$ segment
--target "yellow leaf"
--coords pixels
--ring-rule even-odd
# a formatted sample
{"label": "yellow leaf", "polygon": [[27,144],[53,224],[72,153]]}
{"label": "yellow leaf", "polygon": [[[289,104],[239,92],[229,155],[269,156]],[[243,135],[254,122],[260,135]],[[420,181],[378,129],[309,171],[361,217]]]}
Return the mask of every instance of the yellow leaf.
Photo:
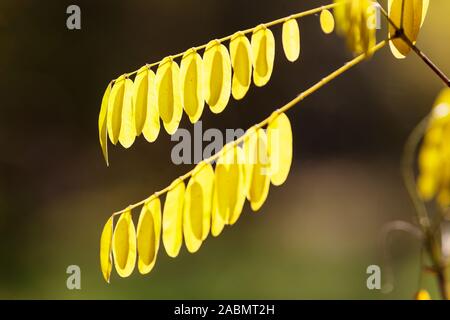
{"label": "yellow leaf", "polygon": [[288,175],[292,161],[293,145],[292,130],[290,122],[287,116],[283,113],[282,113],[269,123],[267,132],[268,140],[268,153],[270,158],[271,176],[272,184],[278,186],[284,183]]}
{"label": "yellow leaf", "polygon": [[109,83],[107,87],[103,96],[100,110],[99,115],[98,123],[99,133],[99,139],[102,150],[103,155],[105,159],[107,166],[109,165],[108,154],[108,145],[107,138],[108,140],[107,124],[107,120],[108,106],[110,94],[112,86],[112,83]]}
{"label": "yellow leaf", "polygon": [[160,116],[163,122],[164,128],[169,134],[173,134],[177,129],[182,116],[181,94],[179,80],[179,67],[172,57],[166,57],[160,63],[156,73],[156,86],[157,104]]}
{"label": "yellow leaf", "polygon": [[196,167],[194,172],[186,188],[184,199],[183,232],[186,246],[189,252],[194,253],[200,248],[202,241],[206,239],[210,229],[211,212],[214,180],[214,171],[210,163],[200,162]]}
{"label": "yellow leaf", "polygon": [[270,184],[270,163],[267,151],[267,136],[263,129],[258,129],[256,134],[257,139],[248,139],[244,145],[244,149],[249,150],[245,153],[250,156],[246,160],[250,159],[254,162],[251,172],[251,176],[249,179],[249,189],[247,197],[250,202],[252,210],[255,211],[259,210],[265,201],[268,195]]}
{"label": "yellow leaf", "polygon": [[230,165],[229,170],[230,178],[234,179],[234,184],[233,201],[230,206],[230,210],[229,217],[227,221],[228,224],[233,225],[239,218],[242,212],[245,203],[246,197],[245,172],[244,164],[245,162],[245,158],[244,153],[241,147],[235,146],[233,150],[233,161]]}
{"label": "yellow leaf", "polygon": [[285,55],[288,61],[292,62],[296,61],[299,57],[300,53],[300,33],[298,24],[296,19],[290,18],[283,23],[282,32],[282,42]]}
{"label": "yellow leaf", "polygon": [[[403,0],[389,0],[388,5],[389,17],[398,28],[403,28],[405,36],[415,44],[416,41],[429,4],[423,2],[423,0],[411,0],[405,1],[403,6]],[[390,47],[393,54],[396,58],[401,59],[405,58],[406,56],[411,50],[410,46],[401,38],[397,38],[390,41]],[[389,37],[395,34],[395,27],[390,24],[389,27]],[[402,17],[402,12],[403,14],[403,20]]]}
{"label": "yellow leaf", "polygon": [[[154,142],[157,138],[160,131],[160,127],[159,112],[156,100],[156,91],[155,74],[152,70],[148,69],[146,72],[147,82],[147,86],[146,101],[143,107],[147,106],[146,107],[146,114],[144,122],[144,125],[142,129],[142,133],[148,142]],[[141,93],[145,96],[145,91]]]}
{"label": "yellow leaf", "polygon": [[417,191],[420,196],[422,200],[427,201],[431,200],[436,194],[438,190],[438,182],[439,182],[436,178],[436,177],[431,174],[427,174],[425,172],[424,174],[420,174],[417,181]]}
{"label": "yellow leaf", "polygon": [[230,49],[231,62],[233,67],[232,88],[232,94],[235,100],[239,100],[243,98],[247,93],[251,83],[252,65],[252,53],[250,41],[248,39],[242,32],[236,32],[232,37],[229,45]]}
{"label": "yellow leaf", "polygon": [[254,72],[253,73],[253,80],[256,86],[261,87],[265,85],[269,80],[271,76],[273,69],[275,54],[275,40],[272,32],[264,25],[259,25],[254,31],[252,35],[251,40],[252,51]]}
{"label": "yellow leaf", "polygon": [[170,185],[170,191],[167,193],[163,211],[163,243],[166,251],[169,256],[175,258],[179,253],[182,243],[182,231],[183,205],[185,189],[184,181],[177,179]]}
{"label": "yellow leaf", "polygon": [[333,15],[330,11],[325,9],[326,10],[322,10],[320,16],[320,23],[322,30],[325,34],[329,34],[333,32],[334,31],[335,23]]}
{"label": "yellow leaf", "polygon": [[215,236],[219,235],[225,224],[234,224],[240,216],[245,201],[245,197],[244,156],[242,149],[240,147],[227,145],[217,162],[215,170],[215,181],[213,203],[212,228],[212,234]]}
{"label": "yellow leaf", "polygon": [[418,292],[417,293],[415,299],[418,300],[431,300],[431,297],[427,290],[422,289]]}
{"label": "yellow leaf", "polygon": [[121,128],[123,99],[124,95],[125,81],[125,74],[116,79],[112,88],[109,96],[107,118],[107,127],[108,135],[112,144],[116,145],[118,141]]}
{"label": "yellow leaf", "polygon": [[229,145],[225,145],[223,151],[221,155],[218,159],[216,163],[215,170],[214,187],[212,211],[211,230],[211,234],[216,237],[221,233],[225,225],[228,220],[229,210],[228,204],[228,200],[231,196],[229,195],[230,189],[228,181],[228,164],[232,155],[229,149]]}
{"label": "yellow leaf", "polygon": [[112,264],[111,247],[113,231],[113,219],[111,216],[106,223],[104,227],[101,235],[100,246],[100,261],[102,273],[105,280],[109,283],[110,279],[110,276],[112,268]]}
{"label": "yellow leaf", "polygon": [[208,43],[203,56],[205,81],[204,90],[205,99],[213,113],[219,113],[223,111],[228,103],[231,92],[231,63],[229,54],[227,48],[217,40],[213,40]]}
{"label": "yellow leaf", "polygon": [[136,132],[136,136],[139,136],[142,132],[147,141],[151,142],[155,141],[159,133],[160,128],[159,119],[159,115],[156,104],[155,81],[155,75],[153,71],[146,66],[142,66],[138,71],[134,81],[133,94],[133,100]]}
{"label": "yellow leaf", "polygon": [[203,88],[203,62],[201,56],[193,49],[189,49],[184,54],[181,63],[180,71],[181,87],[181,99],[183,107],[191,122],[194,123],[200,119],[204,107]]}
{"label": "yellow leaf", "polygon": [[122,277],[128,277],[133,272],[136,261],[136,234],[134,225],[131,216],[131,211],[129,210],[121,215],[115,227],[113,238],[113,249],[114,263],[118,274]]}
{"label": "yellow leaf", "polygon": [[147,274],[152,270],[155,264],[160,244],[161,224],[161,206],[159,198],[153,198],[144,204],[141,211],[137,228],[137,249],[139,257],[138,260],[138,269],[141,274]]}
{"label": "yellow leaf", "polygon": [[135,120],[133,106],[133,81],[127,78],[125,79],[122,112],[121,127],[119,136],[119,140],[123,147],[128,148],[134,143],[136,136]]}

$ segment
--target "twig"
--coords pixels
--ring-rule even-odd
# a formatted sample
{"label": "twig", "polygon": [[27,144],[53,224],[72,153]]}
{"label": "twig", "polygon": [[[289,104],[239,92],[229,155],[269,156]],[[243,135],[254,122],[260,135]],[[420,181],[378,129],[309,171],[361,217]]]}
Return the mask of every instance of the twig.
{"label": "twig", "polygon": [[450,87],[450,80],[446,74],[420,49],[409,39],[405,33],[403,28],[397,26],[395,22],[391,19],[385,9],[379,4],[378,5],[381,11],[386,18],[390,25],[396,30],[395,37],[397,38],[401,38],[423,61],[445,84],[448,87]]}
{"label": "twig", "polygon": [[[253,126],[252,128],[258,129],[265,126],[277,115],[287,111],[312,94],[342,74],[366,59],[367,55],[365,53],[356,57],[315,84],[308,89],[302,92],[295,98],[280,108],[275,111],[268,117],[259,123]],[[112,216],[119,215],[128,210],[131,210],[144,204],[149,200],[155,197],[157,197],[170,191],[173,186],[173,184],[161,190],[156,192],[147,198],[129,206],[126,208],[112,214],[114,215]],[[231,149],[231,147],[237,145],[245,140],[251,130],[247,130],[247,132],[239,138],[229,143],[221,150],[212,156],[204,160],[206,163],[215,161],[217,159],[225,152]],[[387,44],[388,40],[384,40],[379,43],[369,50],[374,53],[382,48]],[[192,176],[196,168],[179,177],[180,182],[185,180]]]}

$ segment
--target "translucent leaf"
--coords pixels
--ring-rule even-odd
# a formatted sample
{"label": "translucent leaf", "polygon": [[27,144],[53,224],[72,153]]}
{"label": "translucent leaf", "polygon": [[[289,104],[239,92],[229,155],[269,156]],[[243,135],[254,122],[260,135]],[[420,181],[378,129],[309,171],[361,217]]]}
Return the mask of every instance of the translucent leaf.
{"label": "translucent leaf", "polygon": [[257,139],[248,139],[244,144],[245,153],[247,154],[246,161],[252,161],[251,176],[249,179],[249,189],[247,197],[250,202],[252,210],[255,211],[259,210],[265,201],[269,191],[271,174],[270,163],[267,151],[267,136],[263,129],[258,129],[256,133]]}
{"label": "translucent leaf", "polygon": [[[388,0],[388,6],[389,16],[396,26],[403,29],[406,37],[414,43],[416,42],[422,24],[423,24],[428,6],[428,4],[422,0],[410,0],[404,2],[404,9],[402,4],[404,0]],[[400,38],[395,39],[390,41],[390,45],[391,51],[396,58],[403,59],[411,50],[410,46],[405,41]],[[395,28],[389,23],[389,36],[395,35]],[[402,19],[402,7],[403,9],[403,20]],[[400,25],[403,21],[403,26]]]}
{"label": "translucent leaf", "polygon": [[334,31],[335,23],[333,15],[330,11],[325,9],[326,10],[322,10],[320,16],[320,23],[322,30],[325,34],[329,34],[333,32]]}
{"label": "translucent leaf", "polygon": [[147,106],[147,110],[146,117],[143,129],[142,128],[142,133],[148,142],[154,142],[157,138],[159,134],[160,130],[159,110],[158,110],[156,94],[156,76],[152,70],[148,70],[148,89]]}
{"label": "translucent leaf", "polygon": [[252,35],[251,41],[253,61],[254,72],[253,73],[253,80],[256,86],[261,87],[265,85],[269,80],[271,76],[273,69],[275,54],[275,40],[272,32],[264,25],[259,25],[254,31]]}
{"label": "translucent leaf", "polygon": [[109,83],[107,87],[103,96],[100,110],[99,115],[98,123],[99,135],[99,139],[102,150],[103,155],[106,162],[107,166],[109,165],[108,154],[108,145],[107,138],[108,140],[107,124],[107,120],[108,106],[112,84],[113,83]]}
{"label": "translucent leaf", "polygon": [[138,269],[141,274],[147,274],[152,270],[155,264],[160,244],[161,226],[161,206],[159,198],[153,198],[143,205],[140,215],[137,230],[137,240],[138,262]]}
{"label": "translucent leaf", "polygon": [[107,117],[107,127],[108,135],[112,144],[116,145],[118,141],[121,127],[122,111],[124,93],[125,83],[125,76],[123,75],[116,79],[110,93],[109,97]]}
{"label": "translucent leaf", "polygon": [[166,57],[161,62],[156,73],[156,84],[157,104],[160,116],[163,122],[164,128],[169,134],[173,134],[177,129],[182,116],[181,94],[179,80],[179,68],[176,62],[170,57]]}
{"label": "translucent leaf", "polygon": [[191,122],[194,123],[200,119],[204,107],[203,88],[203,62],[201,57],[194,49],[190,49],[185,52],[182,59],[180,68],[181,82],[181,98],[183,107]]}
{"label": "translucent leaf", "polygon": [[119,140],[123,147],[128,148],[134,143],[136,136],[135,120],[133,106],[133,81],[127,78],[124,82],[124,91],[122,111],[121,127],[119,136]]}
{"label": "translucent leaf", "polygon": [[232,37],[230,44],[230,49],[231,61],[233,69],[232,86],[232,94],[235,100],[239,100],[243,98],[247,93],[251,83],[252,65],[252,51],[250,42],[246,36],[241,32],[236,32]]}
{"label": "translucent leaf", "polygon": [[267,131],[268,141],[268,153],[270,158],[271,174],[271,178],[272,184],[278,186],[284,183],[288,175],[292,161],[293,145],[292,130],[290,122],[287,116],[283,113],[282,113],[269,123]]}
{"label": "translucent leaf", "polygon": [[233,162],[231,163],[229,168],[230,178],[233,178],[235,183],[233,197],[235,200],[231,203],[230,208],[230,212],[229,217],[227,223],[233,225],[239,218],[242,212],[246,197],[245,178],[245,170],[244,166],[245,160],[244,153],[241,147],[235,146],[233,150]]}
{"label": "translucent leaf", "polygon": [[101,235],[100,246],[100,263],[103,276],[108,284],[110,280],[110,276],[112,268],[112,260],[111,249],[113,230],[113,219],[111,216],[106,223],[104,227]]}
{"label": "translucent leaf", "polygon": [[229,194],[231,188],[230,186],[228,174],[228,164],[232,158],[232,153],[228,150],[225,151],[225,148],[229,149],[228,145],[224,145],[224,151],[217,161],[215,168],[214,190],[213,197],[212,215],[211,226],[211,234],[216,237],[221,233],[229,217],[229,212],[228,199],[232,197]]}
{"label": "translucent leaf", "polygon": [[213,113],[219,113],[223,111],[228,103],[231,92],[231,63],[229,54],[227,48],[217,40],[213,40],[208,43],[203,56],[205,78],[204,91],[205,99]]}
{"label": "translucent leaf", "polygon": [[113,249],[114,263],[118,274],[122,277],[128,277],[133,272],[136,261],[136,234],[134,225],[131,216],[131,211],[129,210],[121,215],[115,227],[113,238]]}
{"label": "translucent leaf", "polygon": [[245,201],[245,197],[244,156],[242,149],[240,147],[227,145],[223,153],[217,162],[215,170],[215,182],[213,202],[212,233],[215,236],[219,235],[225,224],[234,224],[240,216]]}
{"label": "translucent leaf", "polygon": [[214,181],[214,171],[212,167],[209,163],[200,162],[197,166],[186,188],[184,199],[183,230],[185,242],[187,248],[189,252],[194,253],[200,248],[202,241],[206,239],[210,229],[211,212]]}
{"label": "translucent leaf", "polygon": [[166,251],[169,256],[175,258],[179,253],[182,243],[182,229],[183,207],[185,188],[184,182],[178,179],[171,184],[169,193],[167,193],[163,211],[163,243]]}
{"label": "translucent leaf", "polygon": [[155,73],[145,65],[138,72],[134,81],[133,96],[134,110],[135,114],[136,132],[137,137],[142,133],[147,141],[151,142],[155,141],[160,131],[159,114],[156,103]]}
{"label": "translucent leaf", "polygon": [[300,33],[298,24],[296,19],[290,18],[283,23],[282,34],[282,42],[285,55],[288,61],[292,62],[296,61],[299,57],[300,53]]}

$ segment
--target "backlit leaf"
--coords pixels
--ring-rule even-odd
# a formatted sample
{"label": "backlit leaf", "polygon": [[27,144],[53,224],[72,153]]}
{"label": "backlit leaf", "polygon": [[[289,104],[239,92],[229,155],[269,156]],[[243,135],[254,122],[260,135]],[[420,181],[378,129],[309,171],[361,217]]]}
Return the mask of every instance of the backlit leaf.
{"label": "backlit leaf", "polygon": [[256,133],[257,139],[248,139],[244,145],[245,153],[250,156],[245,161],[253,161],[251,172],[251,176],[249,179],[249,190],[246,198],[250,201],[252,211],[258,211],[265,201],[269,192],[271,172],[269,158],[267,150],[267,135],[263,129],[258,129]]}
{"label": "backlit leaf", "polygon": [[210,229],[211,213],[213,192],[214,180],[214,171],[212,167],[209,163],[200,162],[196,167],[194,172],[187,186],[184,198],[183,231],[186,246],[189,252],[194,253],[200,248],[202,241],[206,239]]}
{"label": "backlit leaf", "polygon": [[285,55],[288,61],[292,62],[296,61],[299,57],[300,53],[300,33],[298,24],[296,19],[290,18],[283,23],[282,34],[282,42]]}
{"label": "backlit leaf", "polygon": [[101,235],[100,246],[100,261],[102,273],[105,280],[109,283],[110,279],[110,276],[112,268],[112,259],[111,248],[113,232],[113,219],[111,216],[106,223],[104,227]]}
{"label": "backlit leaf", "polygon": [[122,277],[128,277],[133,272],[136,261],[136,234],[134,225],[132,219],[130,209],[122,213],[115,227],[113,238],[113,250],[114,262],[117,273]]}
{"label": "backlit leaf", "polygon": [[128,148],[134,143],[136,136],[135,119],[134,115],[133,100],[133,81],[128,78],[124,80],[124,90],[122,112],[121,127],[119,137],[119,141],[123,147]]}
{"label": "backlit leaf", "polygon": [[261,87],[265,85],[269,80],[271,76],[273,69],[275,54],[275,40],[272,31],[264,25],[259,25],[254,31],[252,35],[251,40],[252,51],[254,72],[253,73],[253,80],[256,86]]}
{"label": "backlit leaf", "polygon": [[251,83],[252,67],[252,51],[250,42],[246,36],[242,32],[238,32],[233,35],[229,45],[230,49],[231,62],[233,67],[232,88],[232,94],[235,100],[239,100],[243,98],[247,93]]}
{"label": "backlit leaf", "polygon": [[223,111],[228,103],[231,92],[231,65],[230,56],[226,47],[217,40],[213,40],[208,43],[203,56],[205,78],[204,91],[205,99],[213,113],[219,113]]}
{"label": "backlit leaf", "polygon": [[99,139],[102,150],[103,155],[106,162],[107,166],[109,165],[108,154],[108,145],[107,118],[109,99],[112,86],[112,83],[109,83],[107,87],[103,96],[100,110],[99,115],[98,123],[99,135]]}
{"label": "backlit leaf", "polygon": [[109,97],[107,117],[107,127],[108,135],[112,144],[116,145],[118,141],[121,127],[122,117],[122,110],[124,94],[125,82],[125,74],[116,79],[110,93]]}
{"label": "backlit leaf", "polygon": [[179,76],[179,67],[172,57],[166,57],[160,63],[156,73],[156,91],[158,111],[163,123],[165,129],[169,134],[173,134],[177,129],[182,116],[181,94]]}
{"label": "backlit leaf", "polygon": [[325,9],[326,10],[322,10],[320,16],[320,23],[322,30],[325,34],[329,34],[333,32],[334,31],[335,23],[333,15],[330,11]]}
{"label": "backlit leaf", "polygon": [[[403,5],[403,0],[389,0],[388,5],[389,17],[398,28],[403,28],[405,36],[415,44],[422,24],[425,18],[428,7],[428,1],[418,0],[409,0],[404,2],[404,8]],[[396,58],[403,59],[411,50],[410,46],[401,38],[397,38],[390,41],[390,45],[391,51]],[[389,23],[389,35],[390,37],[395,34],[395,27]],[[403,14],[403,20],[402,17],[402,12]]]}
{"label": "backlit leaf", "polygon": [[167,193],[163,211],[163,243],[166,251],[169,256],[175,258],[179,253],[182,243],[182,230],[183,206],[185,190],[185,183],[178,179],[171,184],[169,193]]}
{"label": "backlit leaf", "polygon": [[287,116],[283,113],[282,113],[269,123],[267,131],[268,141],[268,153],[270,158],[271,174],[271,180],[272,184],[278,186],[284,183],[288,175],[292,161],[293,145],[292,130],[290,122]]}
{"label": "backlit leaf", "polygon": [[159,198],[153,198],[144,204],[141,211],[137,228],[137,240],[138,262],[138,269],[141,274],[147,274],[152,270],[155,264],[160,244],[161,228],[161,206]]}
{"label": "backlit leaf", "polygon": [[191,122],[194,123],[198,121],[201,116],[204,107],[203,86],[203,62],[201,57],[194,49],[190,49],[185,52],[182,59],[180,68],[181,90],[181,99],[183,107]]}
{"label": "backlit leaf", "polygon": [[228,145],[217,162],[215,170],[215,182],[213,204],[212,233],[215,237],[220,233],[225,224],[234,224],[240,216],[245,200],[244,154],[241,148],[237,146],[230,146]]}
{"label": "backlit leaf", "polygon": [[135,116],[136,130],[136,135],[138,136],[142,133],[147,141],[151,142],[155,141],[159,133],[160,129],[159,114],[156,103],[155,73],[145,65],[138,72],[134,81],[133,99]]}

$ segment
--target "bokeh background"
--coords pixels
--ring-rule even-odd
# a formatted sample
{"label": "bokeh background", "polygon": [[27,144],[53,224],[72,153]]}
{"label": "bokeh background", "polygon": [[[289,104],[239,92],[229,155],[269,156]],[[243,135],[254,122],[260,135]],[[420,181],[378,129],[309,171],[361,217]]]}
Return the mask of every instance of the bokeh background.
{"label": "bokeh background", "polygon": [[[178,258],[170,259],[161,249],[155,269],[144,277],[135,272],[130,278],[120,279],[115,272],[109,285],[102,280],[98,256],[100,232],[111,213],[164,187],[179,175],[191,169],[191,165],[172,165],[169,152],[175,144],[163,130],[156,143],[150,144],[140,137],[130,150],[110,147],[110,168],[105,167],[98,141],[97,120],[101,98],[108,81],[123,73],[222,36],[329,2],[325,1],[260,0],[220,1],[181,0],[73,1],[1,0],[0,8],[0,299],[44,298],[73,299],[133,298],[137,299],[184,298],[389,299],[410,299],[418,288],[419,244],[413,237],[403,234],[394,234],[390,247],[395,283],[392,292],[369,291],[366,286],[366,267],[373,264],[382,265],[382,281],[388,277],[379,243],[382,227],[394,220],[413,220],[414,211],[402,183],[399,166],[403,145],[414,125],[429,111],[435,96],[444,85],[414,54],[403,61],[395,60],[387,48],[326,86],[289,112],[294,132],[294,161],[288,181],[281,187],[272,187],[267,202],[258,213],[252,213],[247,203],[238,224],[228,228],[217,238],[208,238],[198,253],[192,255],[183,250]],[[334,34],[325,36],[320,29],[318,15],[299,20],[302,39],[301,59],[294,64],[287,62],[281,49],[281,26],[272,28],[277,42],[274,72],[269,84],[261,89],[252,86],[246,98],[239,102],[232,100],[221,115],[213,115],[206,107],[202,119],[204,128],[248,128],[351,58],[343,39]],[[446,71],[450,73],[449,19],[450,1],[433,0],[419,39],[420,47]],[[66,8],[71,4],[80,5],[82,13],[82,30],[69,32],[66,27]],[[66,289],[66,267],[73,264],[81,266],[82,290]],[[433,296],[437,298],[434,280],[429,276],[425,280]],[[185,115],[181,126],[193,130]],[[379,39],[386,37],[383,29],[378,34]]]}

